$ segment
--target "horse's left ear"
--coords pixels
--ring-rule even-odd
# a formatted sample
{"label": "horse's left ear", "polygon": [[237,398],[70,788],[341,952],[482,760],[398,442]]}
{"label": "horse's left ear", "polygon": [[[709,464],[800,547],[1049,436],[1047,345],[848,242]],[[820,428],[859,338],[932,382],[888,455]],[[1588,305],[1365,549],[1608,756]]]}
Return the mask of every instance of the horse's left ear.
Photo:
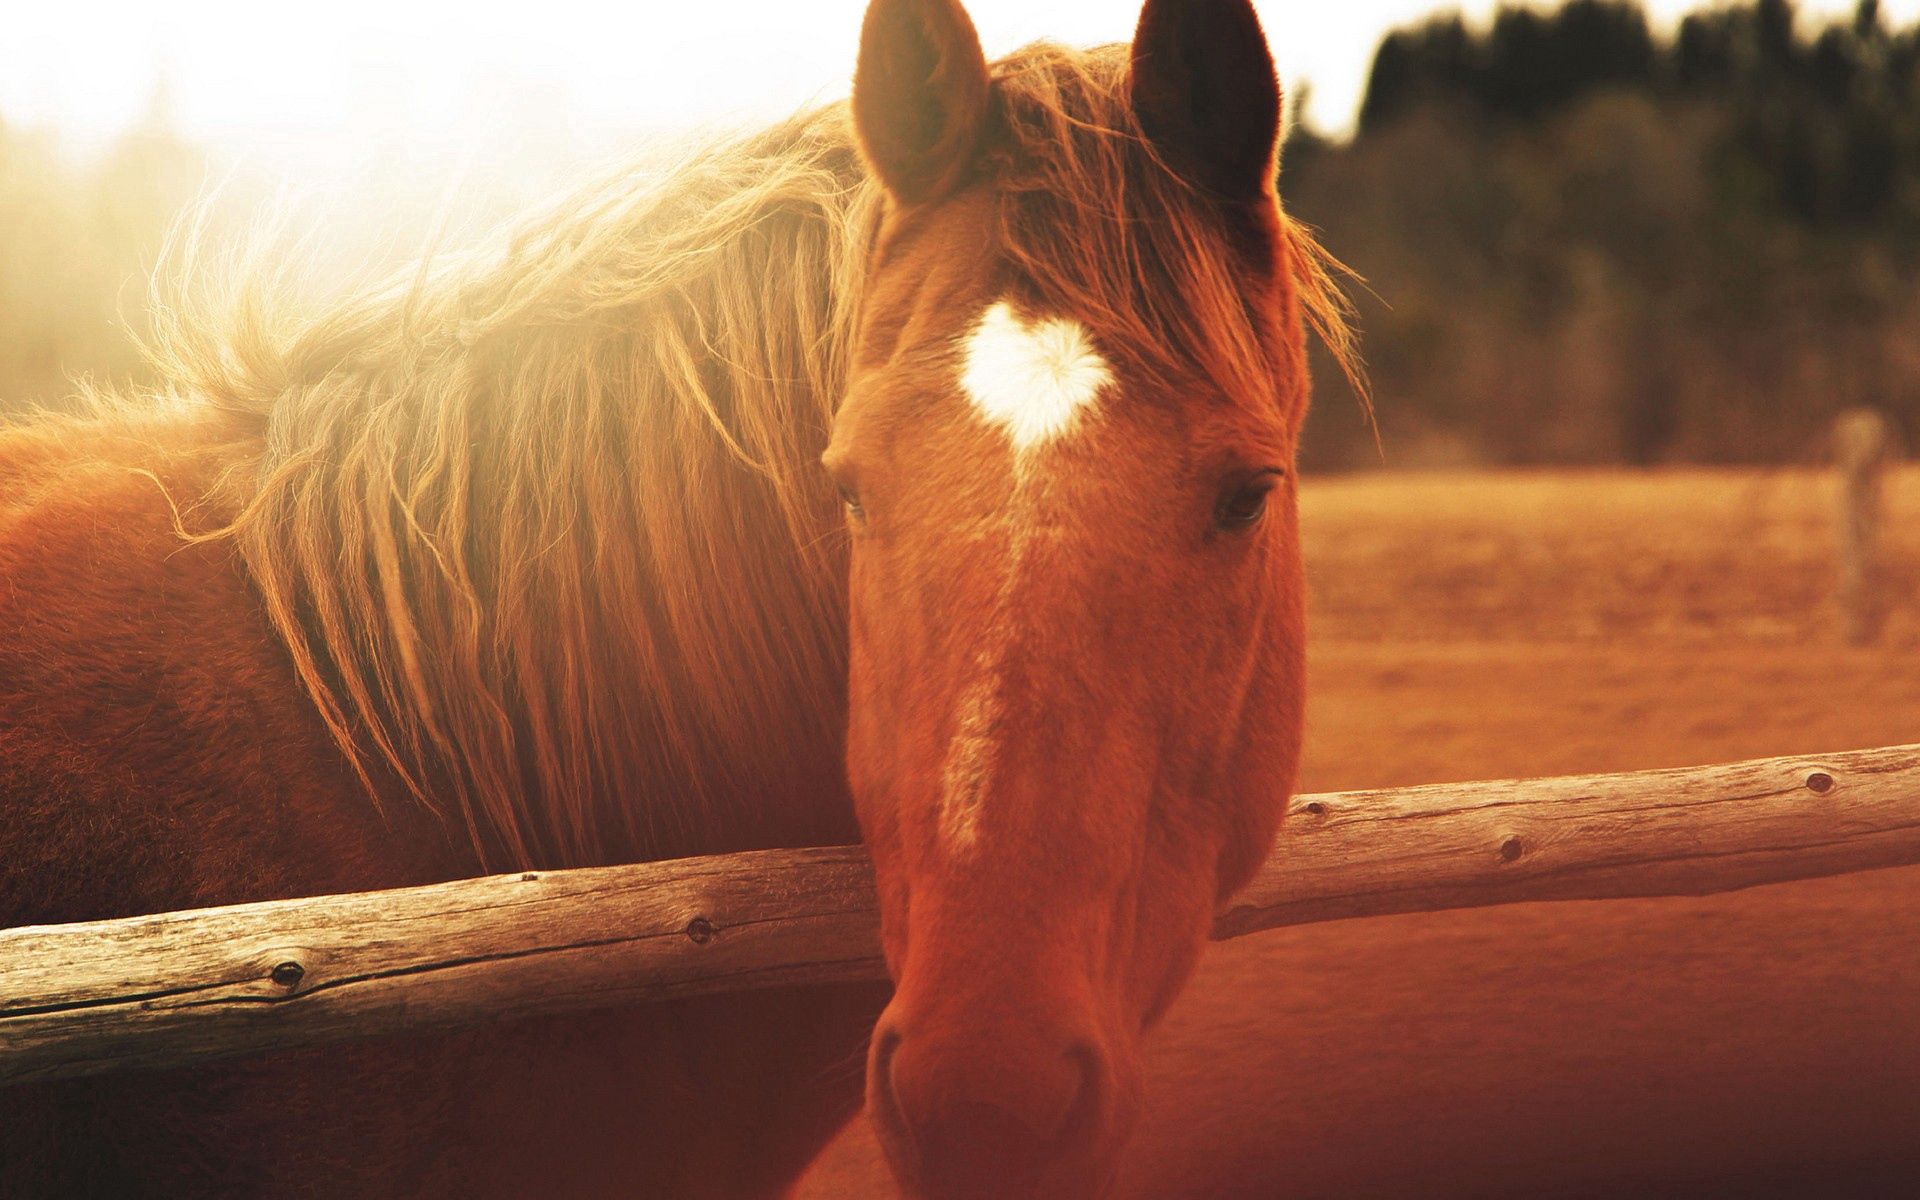
{"label": "horse's left ear", "polygon": [[1217,196],[1235,201],[1258,201],[1272,194],[1281,121],[1281,91],[1272,57],[1251,0],[1146,0],[1132,46],[1131,102],[1137,122],[1159,156],[1178,176]]}
{"label": "horse's left ear", "polygon": [[959,183],[974,160],[988,112],[989,73],[977,32],[958,0],[871,0],[864,20],[852,102],[855,125],[865,157],[895,200],[908,207],[940,200]]}

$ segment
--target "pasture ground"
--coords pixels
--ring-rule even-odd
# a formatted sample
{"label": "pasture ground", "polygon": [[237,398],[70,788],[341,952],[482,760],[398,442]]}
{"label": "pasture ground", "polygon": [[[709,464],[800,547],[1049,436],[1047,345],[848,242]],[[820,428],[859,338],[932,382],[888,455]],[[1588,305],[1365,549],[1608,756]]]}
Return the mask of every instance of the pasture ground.
{"label": "pasture ground", "polygon": [[[1793,884],[1704,899],[1530,905],[1344,922],[1267,933],[1211,947],[1196,980],[1149,1044],[1146,1114],[1123,1176],[1125,1197],[1837,1196],[1920,1195],[1920,867]],[[1889,478],[1887,636],[1872,649],[1843,647],[1832,597],[1836,481],[1807,470],[1393,475],[1309,481],[1302,498],[1311,592],[1310,711],[1304,791],[1650,768],[1920,741],[1920,467]],[[823,1157],[798,1192],[802,1197],[891,1196],[870,1132],[858,1121]]]}

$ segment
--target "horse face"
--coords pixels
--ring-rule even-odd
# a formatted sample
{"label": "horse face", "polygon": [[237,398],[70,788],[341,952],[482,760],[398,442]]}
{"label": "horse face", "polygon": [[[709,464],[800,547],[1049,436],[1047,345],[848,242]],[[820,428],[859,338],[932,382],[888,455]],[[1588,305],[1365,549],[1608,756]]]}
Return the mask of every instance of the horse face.
{"label": "horse face", "polygon": [[[1153,179],[1178,209],[1113,214],[1134,185],[1045,203],[1017,199],[1020,107],[1051,91],[992,81],[971,25],[953,0],[875,0],[866,22],[853,108],[865,153],[893,199],[872,264],[855,364],[825,461],[845,497],[852,546],[849,776],[879,880],[885,948],[897,989],[869,1052],[868,1108],[901,1182],[921,1196],[1089,1195],[1107,1187],[1137,1104],[1139,1037],[1185,982],[1219,903],[1265,855],[1293,775],[1299,740],[1302,620],[1292,455],[1306,387],[1271,183],[1279,95],[1258,26],[1245,2],[1148,4],[1112,128],[1087,132],[1110,178]],[[1151,289],[1176,297],[1208,347],[1141,346],[1168,324],[1133,307]],[[1173,263],[1169,248],[1206,244],[1220,251],[1207,265]],[[1158,242],[1126,242],[1141,220],[1167,223]],[[1070,190],[1062,145],[1047,178]],[[1045,268],[1043,246],[1084,246]]]}

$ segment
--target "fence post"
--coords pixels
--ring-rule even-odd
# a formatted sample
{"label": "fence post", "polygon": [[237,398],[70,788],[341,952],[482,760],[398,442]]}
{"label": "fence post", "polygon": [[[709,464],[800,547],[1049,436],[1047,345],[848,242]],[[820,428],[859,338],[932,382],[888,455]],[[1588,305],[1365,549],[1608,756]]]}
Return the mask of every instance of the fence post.
{"label": "fence post", "polygon": [[1878,640],[1885,614],[1877,557],[1882,511],[1883,474],[1891,449],[1891,432],[1886,418],[1876,410],[1862,407],[1846,410],[1837,420],[1834,432],[1834,453],[1841,472],[1840,507],[1838,514],[1839,571],[1839,597],[1845,638],[1850,645],[1866,645]]}

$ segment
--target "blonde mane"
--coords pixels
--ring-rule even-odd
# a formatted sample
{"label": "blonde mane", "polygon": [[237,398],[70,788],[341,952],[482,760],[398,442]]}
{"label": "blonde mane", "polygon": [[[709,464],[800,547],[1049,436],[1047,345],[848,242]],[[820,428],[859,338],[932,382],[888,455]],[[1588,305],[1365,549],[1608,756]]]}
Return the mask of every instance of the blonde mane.
{"label": "blonde mane", "polygon": [[[374,795],[386,780],[461,824],[492,867],[571,864],[703,847],[699,831],[738,816],[725,805],[841,742],[845,679],[845,578],[836,502],[816,463],[844,380],[880,198],[859,162],[843,105],[703,149],[657,181],[616,180],[519,231],[504,247],[436,261],[412,277],[343,302],[319,318],[274,315],[268,288],[209,309],[176,301],[164,306],[153,354],[173,391],[258,423],[265,449],[241,481],[238,517],[211,536],[231,537],[322,718]],[[1033,47],[996,66],[1016,153],[1040,169],[1013,172],[1004,240],[1021,270],[1101,293],[1116,320],[1141,310],[1132,259],[1085,262],[1141,245],[1137,232],[1106,224],[1111,241],[1060,247],[1032,219],[1034,198],[1068,199],[1074,213],[1137,211],[1137,170],[1118,171],[1123,138],[1142,152],[1125,105],[1123,54]],[[1286,223],[1298,302],[1345,362],[1344,306],[1306,232]],[[1245,322],[1190,328],[1161,299],[1154,334],[1214,337]],[[1153,244],[1156,270],[1178,253],[1177,228]]]}

